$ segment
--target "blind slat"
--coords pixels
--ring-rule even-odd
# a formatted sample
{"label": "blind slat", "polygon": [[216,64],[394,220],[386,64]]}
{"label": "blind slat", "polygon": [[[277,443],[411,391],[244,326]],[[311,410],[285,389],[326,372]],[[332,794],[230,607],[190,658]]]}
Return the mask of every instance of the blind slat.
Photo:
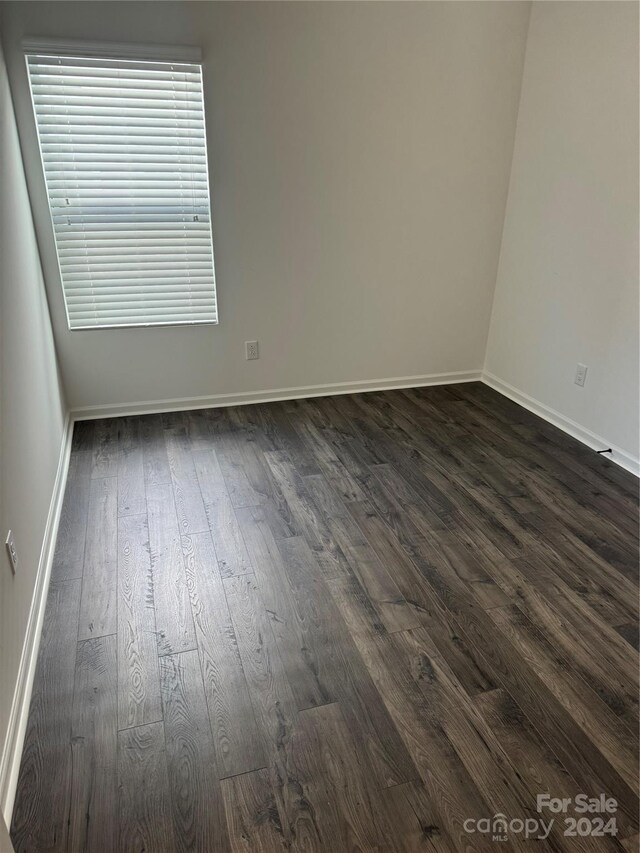
{"label": "blind slat", "polygon": [[72,329],[181,324],[194,325],[218,322],[211,227],[201,67],[197,64],[33,55],[27,57],[32,96],[69,324]]}

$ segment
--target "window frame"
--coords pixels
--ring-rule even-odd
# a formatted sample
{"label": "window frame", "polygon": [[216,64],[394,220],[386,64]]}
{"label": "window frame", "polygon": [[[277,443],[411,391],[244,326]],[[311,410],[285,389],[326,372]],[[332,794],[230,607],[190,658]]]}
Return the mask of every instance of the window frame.
{"label": "window frame", "polygon": [[[209,162],[208,140],[204,91],[204,69],[201,47],[191,45],[157,45],[138,43],[122,43],[82,40],[67,40],[27,37],[21,43],[31,102],[31,107],[48,210],[48,215],[54,247],[60,288],[64,306],[67,328],[71,332],[85,332],[89,331],[217,326],[220,321],[218,294],[219,290],[215,264],[215,249],[213,235],[212,192],[212,177]],[[192,64],[200,66],[202,85],[202,112],[203,116],[205,171],[207,177],[208,203],[215,310],[215,319],[186,321],[182,320],[171,320],[156,322],[132,322],[117,324],[95,324],[84,326],[71,326],[65,289],[45,167],[29,70],[29,57],[34,55],[60,58],[97,60],[103,59],[182,64]]]}

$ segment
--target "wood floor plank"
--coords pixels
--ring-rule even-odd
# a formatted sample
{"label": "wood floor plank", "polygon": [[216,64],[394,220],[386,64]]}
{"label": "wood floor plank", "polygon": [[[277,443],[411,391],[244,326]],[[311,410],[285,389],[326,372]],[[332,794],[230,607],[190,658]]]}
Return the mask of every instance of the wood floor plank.
{"label": "wood floor plank", "polygon": [[92,454],[89,449],[77,449],[71,454],[67,476],[67,483],[61,511],[51,572],[51,582],[74,579],[82,577],[83,569],[89,499],[91,484]]}
{"label": "wood floor plank", "polygon": [[179,425],[185,428],[188,439],[188,443],[191,451],[207,449],[215,436],[217,445],[219,439],[227,433],[230,428],[230,422],[226,410],[200,409],[186,412],[176,413]]}
{"label": "wood floor plank", "polygon": [[[372,470],[381,482],[378,491],[372,490],[377,515],[382,517],[390,530],[423,573],[428,575],[444,595],[446,586],[452,586],[462,595],[477,601],[483,608],[508,604],[508,598],[471,552],[450,530],[432,526],[421,515],[421,504],[411,503],[411,493],[398,483],[398,475],[388,466],[373,466]],[[383,483],[392,483],[388,490]]]}
{"label": "wood floor plank", "polygon": [[117,476],[119,451],[118,444],[118,418],[109,418],[95,421],[92,445],[93,454],[92,467],[92,478],[103,479]]}
{"label": "wood floor plank", "polygon": [[253,570],[236,516],[234,508],[231,502],[216,454],[213,450],[195,452],[194,456],[198,480],[200,484],[208,521],[208,527],[214,540],[219,569],[223,577],[245,574]]}
{"label": "wood floor plank", "polygon": [[[617,773],[608,761],[585,733],[582,727],[582,706],[578,704],[568,709],[539,677],[543,673],[532,670],[528,659],[522,657],[518,649],[497,626],[494,616],[501,608],[485,611],[474,611],[459,602],[454,617],[458,631],[467,639],[468,649],[490,673],[495,683],[511,694],[571,773],[581,779],[585,785],[610,790],[631,822],[636,820],[637,809],[634,791]],[[622,752],[620,758],[626,761],[631,760]]]}
{"label": "wood floor plank", "polygon": [[428,793],[428,797],[433,808],[434,824],[438,832],[452,839],[454,847],[463,849],[468,836],[464,829],[464,821],[468,818],[479,818],[489,809],[443,728],[441,722],[433,717],[406,665],[389,636],[377,629],[375,616],[359,586],[353,579],[337,579],[328,583],[331,593],[351,633],[395,724],[403,737]]}
{"label": "wood floor plank", "polygon": [[73,697],[81,580],[75,579],[50,585],[44,619],[20,769],[12,818],[11,835],[15,853],[62,851],[67,849],[69,834],[68,818],[71,799],[72,760],[71,737]]}
{"label": "wood floor plank", "polygon": [[[295,425],[296,429],[306,443],[316,459],[323,474],[336,492],[340,495],[341,499],[347,502],[354,500],[364,500],[364,495],[357,480],[352,476],[337,455],[330,442],[308,416],[304,418],[297,418]],[[302,410],[307,413],[307,408],[303,405]]]}
{"label": "wood floor plank", "polygon": [[215,444],[216,454],[229,497],[234,507],[256,506],[261,504],[264,496],[254,488],[245,467],[245,455],[242,448],[242,437],[239,443],[237,433],[231,430],[223,435],[217,435]]}
{"label": "wood floor plank", "polygon": [[281,819],[267,771],[262,769],[223,780],[221,784],[223,795],[227,822],[233,853],[282,853],[286,846]]}
{"label": "wood floor plank", "polygon": [[117,602],[117,477],[111,477],[104,479],[94,479],[91,483],[89,499],[86,537],[83,566],[82,593],[78,639],[82,640],[116,633]]}
{"label": "wood floor plank", "polygon": [[[579,773],[602,773],[612,790],[618,790],[618,796],[631,816],[634,812],[632,788],[628,787],[630,779],[628,773],[625,780],[618,776],[601,752],[592,746],[584,752],[576,754],[573,750],[574,743],[585,737],[578,721],[571,716],[581,705],[574,705],[570,710],[562,707],[561,695],[550,690],[551,684],[535,679],[531,681],[532,671],[527,666],[517,665],[517,651],[505,639],[497,644],[487,645],[487,638],[495,634],[495,622],[487,624],[480,610],[476,608],[459,587],[446,583],[444,578],[433,572],[430,563],[423,563],[423,554],[409,548],[409,553],[444,608],[453,614],[457,631],[466,641],[467,650],[498,685],[502,684],[507,690],[519,692],[524,689],[527,695],[526,708],[539,706],[542,684],[546,683],[546,716],[538,722],[546,724],[553,711],[565,723],[554,730],[553,739],[570,765],[577,759],[581,767]],[[607,718],[607,711],[598,699],[592,707],[608,720],[603,741],[608,744],[609,730],[619,728],[616,720]],[[628,754],[624,749],[620,756],[628,770],[636,760],[635,753]],[[571,753],[565,752],[569,742],[567,735],[571,729]],[[504,654],[515,661],[512,665],[501,659]],[[493,608],[488,614],[499,614],[502,608]],[[536,671],[536,676],[542,676],[541,671]],[[496,657],[500,664],[495,667]],[[506,674],[507,684],[503,681]]]}
{"label": "wood floor plank", "polygon": [[282,819],[282,833],[287,843],[297,849],[322,851],[323,844],[317,822],[316,807],[303,792],[296,758],[297,708],[277,646],[270,620],[254,575],[225,579],[224,584],[250,694],[264,748],[270,784]]}
{"label": "wood floor plank", "polygon": [[599,512],[584,506],[562,492],[557,483],[544,472],[537,471],[529,474],[529,485],[531,497],[545,510],[556,515],[563,525],[632,582],[637,578],[637,544],[631,537],[622,535],[614,523]]}
{"label": "wood floor plank", "polygon": [[441,827],[437,825],[434,811],[427,792],[422,782],[409,782],[385,789],[382,793],[384,800],[384,806],[395,828],[397,848],[404,853],[437,853],[455,853],[456,849]]}
{"label": "wood floor plank", "polygon": [[[314,757],[308,766],[301,762],[301,784],[309,800],[317,805],[324,850],[384,850],[392,853],[397,849],[392,828],[387,822],[379,791],[371,779],[365,762],[352,738],[338,703],[301,711],[299,718],[301,733],[308,743],[307,753]],[[325,813],[329,819],[322,820]]]}
{"label": "wood floor plank", "polygon": [[279,650],[298,708],[306,708],[331,702],[331,696],[319,673],[317,663],[310,648],[304,642],[304,628],[298,614],[295,600],[284,563],[263,507],[238,509],[238,515],[255,570],[255,576],[259,585],[266,612],[269,617]]}
{"label": "wood floor plank", "polygon": [[470,652],[446,609],[423,576],[417,569],[410,557],[393,537],[389,528],[377,515],[368,504],[361,505],[355,502],[348,507],[383,562],[393,567],[395,581],[405,597],[422,617],[422,623],[428,626],[428,630],[437,642],[439,649],[469,693],[481,692],[496,686],[489,673]]}
{"label": "wood floor plank", "polygon": [[271,439],[275,450],[284,453],[301,477],[320,473],[320,468],[313,454],[308,453],[305,443],[294,428],[292,421],[292,412],[287,410],[287,402],[281,406],[276,407],[263,405],[262,410],[263,427]]}
{"label": "wood floor plank", "polygon": [[469,386],[463,395],[474,400],[473,415],[477,418],[483,414],[486,423],[495,429],[496,423],[500,423],[500,431],[512,436],[517,436],[518,440],[512,443],[517,450],[517,454],[529,460],[536,460],[540,466],[560,473],[560,478],[566,482],[568,475],[574,473],[585,482],[595,483],[599,491],[604,490],[625,504],[626,511],[633,517],[633,506],[637,505],[638,493],[637,479],[602,456],[594,457],[593,452],[555,427],[528,412],[490,389],[481,392],[482,402],[476,390]]}
{"label": "wood floor plank", "polygon": [[143,453],[143,467],[146,486],[171,483],[171,473],[167,454],[163,424],[161,415],[148,415],[140,419],[140,434]]}
{"label": "wood floor plank", "polygon": [[183,426],[175,429],[165,429],[165,440],[173,487],[178,526],[181,534],[197,533],[206,531],[208,526],[204,503],[186,432]]}
{"label": "wood floor plank", "polygon": [[172,818],[163,722],[156,722],[118,732],[119,833],[119,850],[123,853],[141,853],[146,850],[155,853],[172,853],[176,849]]}
{"label": "wood floor plank", "polygon": [[[493,500],[489,490],[481,488],[462,475],[465,469],[464,464],[452,454],[449,445],[439,446],[437,441],[426,441],[424,432],[416,430],[410,419],[404,419],[403,428],[397,426],[390,416],[379,427],[372,416],[380,411],[358,399],[358,404],[371,418],[365,421],[357,418],[357,423],[371,439],[385,449],[388,456],[383,462],[391,461],[409,482],[415,484],[418,491],[423,490],[426,482],[439,489],[439,495],[444,495],[449,507],[447,512],[442,507],[436,514],[445,513],[444,518],[450,522],[474,523],[483,528],[491,542],[506,556],[516,556],[535,542],[528,531],[524,520],[516,516],[513,510]],[[457,466],[457,473],[451,471],[452,466]]]}
{"label": "wood floor plank", "polygon": [[637,751],[627,749],[630,732],[587,684],[578,676],[574,674],[564,660],[558,656],[539,628],[531,623],[516,606],[502,608],[496,608],[490,612],[491,619],[502,629],[533,668],[540,679],[561,704],[569,711],[579,727],[585,732],[595,749],[599,750],[632,791],[638,791],[637,765],[638,761]]}
{"label": "wood floor plank", "polygon": [[286,453],[270,451],[264,454],[273,475],[277,481],[288,504],[297,527],[314,552],[319,565],[325,576],[329,578],[348,573],[349,569],[346,559],[333,539],[321,512],[316,509],[307,492],[302,477],[292,464]]}
{"label": "wood floor plank", "polygon": [[78,643],[75,671],[75,685],[72,718],[72,777],[68,850],[77,853],[93,850],[116,853],[118,840],[118,829],[115,817],[118,813],[117,736],[118,717],[117,646],[115,636],[107,636]]}
{"label": "wood floor plank", "polygon": [[304,483],[312,499],[324,517],[334,540],[344,555],[350,567],[371,599],[388,631],[402,630],[417,626],[420,622],[420,618],[401,593],[397,585],[378,557],[338,496],[331,488],[322,475],[305,477]]}
{"label": "wood floor plank", "polygon": [[597,615],[558,578],[548,571],[541,560],[518,559],[509,563],[497,564],[492,567],[492,573],[520,610],[549,637],[553,637],[553,644],[571,664],[572,670],[579,674],[611,709],[618,716],[627,723],[631,731],[638,729],[638,669],[630,658],[625,644],[614,630],[600,620]]}
{"label": "wood floor plank", "polygon": [[158,654],[171,654],[195,648],[196,644],[193,620],[190,604],[180,536],[176,515],[173,492],[169,484],[148,485],[146,492],[154,608]]}
{"label": "wood floor plank", "polygon": [[638,651],[640,642],[639,633],[639,626],[637,620],[636,622],[619,625],[616,629],[626,642],[630,644],[631,647]]}
{"label": "wood floor plank", "polygon": [[[473,704],[433,645],[423,628],[396,635],[393,640],[406,661],[432,713],[436,715],[472,778],[493,812],[506,814],[534,822],[539,819],[536,797],[540,790],[535,780],[530,787],[527,783],[527,769],[520,762],[512,760],[512,753],[485,718],[477,712],[478,696]],[[563,823],[554,821],[548,832],[548,844],[555,849],[603,849],[599,839],[580,841],[577,846],[567,842]],[[517,849],[531,847],[525,838],[509,838],[510,844]]]}
{"label": "wood floor plank", "polygon": [[149,553],[149,537],[146,514],[122,517],[118,522],[118,599],[117,603],[118,695],[118,728],[122,729],[159,721],[162,717],[158,668],[153,584]]}
{"label": "wood floor plank", "polygon": [[218,779],[220,774],[214,749],[203,686],[198,654],[196,650],[160,657],[160,674],[170,793],[177,852],[188,853],[192,851],[214,851],[224,853],[230,849],[221,789]]}
{"label": "wood floor plank", "polygon": [[189,591],[206,698],[218,767],[221,778],[251,771],[266,766],[263,744],[258,732],[230,614],[210,535],[206,533],[183,538]]}
{"label": "wood floor plank", "polygon": [[579,594],[587,595],[589,605],[595,609],[594,602],[599,602],[619,615],[611,623],[637,620],[638,616],[636,605],[639,589],[638,578],[630,579],[624,577],[569,530],[546,526],[544,533],[545,548],[539,557],[545,562],[549,562],[555,573],[561,575],[567,584]]}
{"label": "wood floor plank", "polygon": [[300,652],[311,661],[310,665],[316,668],[324,692],[341,705],[350,732],[359,747],[368,758],[370,767],[381,788],[417,777],[416,768],[372,680],[320,573],[312,551],[302,538],[292,537],[278,542],[291,587],[304,643]]}
{"label": "wood floor plank", "polygon": [[[425,644],[419,632],[409,631],[394,636],[391,641],[399,651],[421,692],[430,713],[439,721],[447,737],[483,798],[494,813],[502,812],[524,820],[538,818],[535,800],[524,785],[521,777],[513,768],[501,744],[458,683],[444,661],[429,643]],[[529,847],[525,840],[517,837],[509,840],[515,850]]]}
{"label": "wood floor plank", "polygon": [[[537,733],[525,715],[508,693],[500,688],[474,697],[475,704],[521,776],[530,793],[531,802],[535,803],[537,795],[544,792],[553,792],[553,796],[561,798],[568,797],[572,803],[581,791],[580,787]],[[596,838],[583,837],[572,842],[567,838],[560,840],[561,849],[588,850],[615,850],[616,846],[614,839]]]}
{"label": "wood floor plank", "polygon": [[119,447],[117,475],[118,479],[118,516],[133,515],[146,512],[146,502],[143,451],[140,433],[140,419],[136,417],[125,417],[120,420],[118,433]]}
{"label": "wood floor plank", "polygon": [[241,428],[233,434],[237,452],[242,459],[243,469],[254,495],[259,498],[255,505],[260,505],[269,517],[269,524],[277,538],[284,538],[295,534],[299,532],[296,526],[287,503],[277,482],[274,478],[258,443],[245,429]]}

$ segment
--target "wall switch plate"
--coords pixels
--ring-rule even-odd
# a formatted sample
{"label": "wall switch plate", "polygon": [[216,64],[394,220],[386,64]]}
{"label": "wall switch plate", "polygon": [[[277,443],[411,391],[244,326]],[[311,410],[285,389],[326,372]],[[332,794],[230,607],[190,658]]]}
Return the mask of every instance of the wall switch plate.
{"label": "wall switch plate", "polygon": [[246,341],[245,344],[246,360],[255,360],[259,358],[259,350],[257,341]]}
{"label": "wall switch plate", "polygon": [[18,563],[18,555],[12,531],[9,530],[6,541],[6,547],[9,557],[10,564],[12,572],[15,575]]}
{"label": "wall switch plate", "polygon": [[579,363],[577,367],[574,381],[576,385],[583,386],[585,385],[586,377],[588,369],[586,365]]}

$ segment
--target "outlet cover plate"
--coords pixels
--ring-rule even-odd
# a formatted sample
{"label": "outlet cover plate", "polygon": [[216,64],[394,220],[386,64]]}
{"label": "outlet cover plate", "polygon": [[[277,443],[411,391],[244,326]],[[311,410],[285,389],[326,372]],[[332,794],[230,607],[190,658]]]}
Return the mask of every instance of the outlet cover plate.
{"label": "outlet cover plate", "polygon": [[588,369],[586,365],[578,363],[574,380],[575,384],[582,387],[585,383]]}
{"label": "outlet cover plate", "polygon": [[11,529],[9,530],[6,540],[6,547],[12,572],[15,576],[18,564],[18,557],[17,550]]}
{"label": "outlet cover plate", "polygon": [[245,341],[245,352],[247,360],[255,360],[259,358],[259,350],[258,341]]}

